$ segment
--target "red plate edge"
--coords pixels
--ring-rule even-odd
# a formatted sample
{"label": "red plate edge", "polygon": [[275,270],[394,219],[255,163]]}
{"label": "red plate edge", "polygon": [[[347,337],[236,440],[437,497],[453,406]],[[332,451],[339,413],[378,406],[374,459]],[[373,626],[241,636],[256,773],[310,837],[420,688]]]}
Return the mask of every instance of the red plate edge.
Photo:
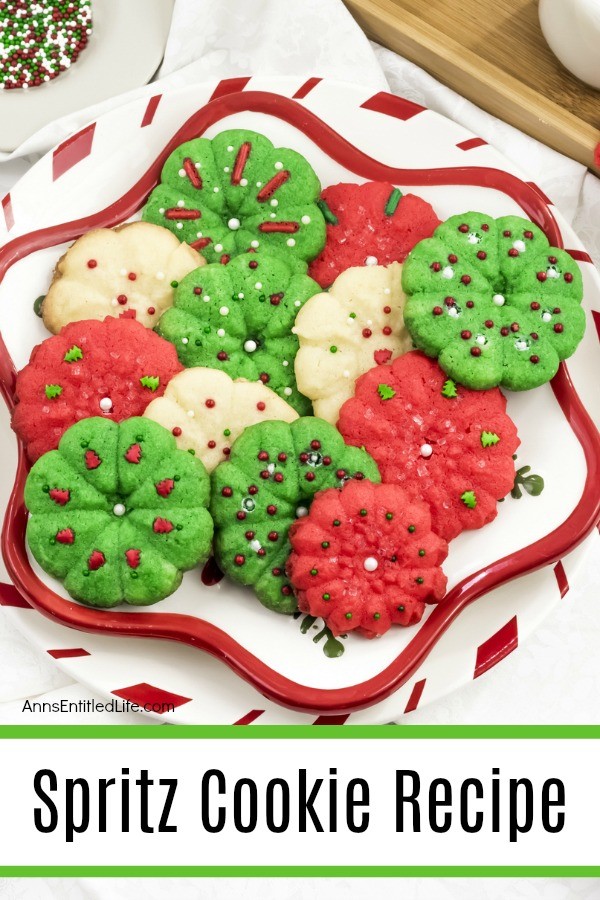
{"label": "red plate edge", "polygon": [[[219,659],[269,699],[288,708],[307,713],[348,713],[366,708],[388,697],[408,680],[463,608],[488,592],[513,579],[558,561],[586,538],[600,518],[600,436],[572,385],[566,366],[562,364],[551,385],[558,403],[583,448],[587,469],[584,489],[578,505],[562,525],[535,543],[474,573],[453,588],[433,611],[407,647],[384,670],[365,682],[339,689],[321,689],[301,685],[276,672],[217,627],[201,619],[174,613],[123,613],[93,610],[62,598],[47,587],[32,571],[25,548],[26,513],[23,502],[23,489],[28,467],[20,444],[16,479],[7,508],[2,533],[2,550],[6,567],[17,589],[35,609],[57,622],[83,631],[176,640],[201,649]],[[363,154],[302,105],[280,95],[258,91],[245,91],[224,96],[206,104],[185,122],[140,180],[115,203],[93,215],[18,237],[0,249],[0,283],[11,265],[31,253],[77,237],[91,228],[115,226],[137,211],[157,182],[165,159],[178,144],[200,135],[223,118],[242,111],[261,112],[283,120],[304,133],[333,159],[363,178],[412,185],[470,184],[500,190],[518,203],[526,214],[545,231],[553,246],[562,246],[561,234],[544,197],[536,187],[496,168],[472,167],[403,170],[387,166]],[[0,389],[10,409],[13,405],[15,368],[0,336]]]}

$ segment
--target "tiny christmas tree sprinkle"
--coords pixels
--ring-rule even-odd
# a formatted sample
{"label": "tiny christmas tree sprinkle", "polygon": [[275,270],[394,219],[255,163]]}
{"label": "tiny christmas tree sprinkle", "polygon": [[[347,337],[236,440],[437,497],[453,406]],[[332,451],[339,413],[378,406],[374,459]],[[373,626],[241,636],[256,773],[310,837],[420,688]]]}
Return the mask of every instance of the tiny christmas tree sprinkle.
{"label": "tiny christmas tree sprinkle", "polygon": [[140,384],[144,387],[149,388],[152,392],[156,391],[159,386],[160,380],[158,376],[144,376],[140,378]]}
{"label": "tiny christmas tree sprinkle", "polygon": [[500,441],[500,437],[495,433],[483,430],[481,434],[481,443],[483,448],[487,448],[496,445]]}
{"label": "tiny christmas tree sprinkle", "polygon": [[59,397],[62,393],[63,389],[60,385],[54,384],[50,384],[45,386],[45,394],[48,399],[54,399]]}
{"label": "tiny christmas tree sprinkle", "polygon": [[64,361],[68,363],[74,362],[83,359],[83,352],[78,346],[74,345],[67,352],[64,357]]}
{"label": "tiny christmas tree sprinkle", "polygon": [[388,400],[394,397],[397,392],[392,388],[386,384],[379,384],[378,389],[378,394],[382,400]]}
{"label": "tiny christmas tree sprinkle", "polygon": [[444,384],[441,392],[443,396],[449,399],[452,399],[457,397],[456,383],[451,379],[447,379]]}
{"label": "tiny christmas tree sprinkle", "polygon": [[477,503],[475,492],[471,490],[463,492],[460,498],[463,503],[470,509],[474,509],[476,507]]}

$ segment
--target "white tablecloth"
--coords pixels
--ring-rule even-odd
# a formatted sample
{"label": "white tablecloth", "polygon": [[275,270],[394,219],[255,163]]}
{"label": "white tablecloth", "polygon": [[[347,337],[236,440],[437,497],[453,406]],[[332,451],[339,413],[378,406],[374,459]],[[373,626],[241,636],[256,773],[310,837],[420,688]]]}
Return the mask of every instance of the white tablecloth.
{"label": "white tablecloth", "polygon": [[[468,127],[521,166],[572,222],[597,263],[600,259],[600,181],[580,166],[477,108],[408,61],[367,41],[339,0],[222,0],[176,0],[172,29],[159,77],[162,88],[204,80],[251,74],[290,74],[331,77],[391,91],[438,111]],[[600,624],[594,612],[600,589],[600,559],[591,559],[563,602],[528,641],[491,672],[434,705],[416,711],[404,723],[583,723],[600,721],[597,702],[600,686]],[[77,699],[91,696],[85,688],[74,684],[15,631],[0,610],[0,723],[35,722],[21,712],[24,697]],[[406,882],[402,888],[405,898],[488,898],[502,896],[551,900],[600,896],[600,886],[589,881],[466,882]],[[88,121],[117,104],[157,90],[154,84],[53,123],[0,163],[0,197],[45,150]],[[167,880],[137,887],[131,882],[35,882],[35,886],[0,880],[0,897],[75,898],[162,896],[170,889]],[[273,883],[177,882],[179,897],[226,897],[233,891],[242,897],[309,897],[317,894],[318,886],[312,881],[289,883],[279,880]],[[0,412],[0,456],[6,473],[16,457],[4,407]],[[332,897],[361,896],[373,889],[363,882],[338,882]],[[12,478],[5,478],[0,488],[0,507],[4,507]],[[145,721],[142,717],[115,715],[114,721]],[[89,724],[94,720],[84,715],[71,719]]]}

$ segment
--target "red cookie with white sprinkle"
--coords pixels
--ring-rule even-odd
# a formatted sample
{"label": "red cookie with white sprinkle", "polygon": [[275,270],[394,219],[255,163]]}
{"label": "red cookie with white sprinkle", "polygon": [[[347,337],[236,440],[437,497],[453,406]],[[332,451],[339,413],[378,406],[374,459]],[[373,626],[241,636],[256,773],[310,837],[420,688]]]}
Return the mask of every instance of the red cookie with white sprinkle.
{"label": "red cookie with white sprinkle", "polygon": [[29,363],[18,373],[15,391],[17,400],[11,426],[24,443],[29,460],[34,461],[44,453],[57,447],[62,434],[73,424],[83,418],[101,416],[118,422],[130,417],[141,415],[152,399],[162,395],[171,377],[182,371],[175,349],[171,344],[133,319],[117,319],[108,317],[103,322],[92,320],[72,323],[34,348]]}
{"label": "red cookie with white sprinkle", "polygon": [[431,531],[431,518],[427,504],[410,498],[404,490],[396,485],[377,484],[365,480],[358,482],[349,482],[341,491],[333,489],[318,493],[307,516],[294,522],[289,533],[292,551],[287,564],[287,573],[296,593],[300,610],[323,618],[335,636],[353,630],[368,637],[380,636],[394,624],[408,626],[421,620],[426,604],[439,602],[445,594],[446,579],[440,565],[447,556],[447,543]]}
{"label": "red cookie with white sprinkle", "polygon": [[326,188],[322,193],[319,203],[327,224],[326,246],[309,267],[309,275],[324,288],[333,283],[340,273],[351,267],[375,265],[388,265],[393,262],[403,262],[412,248],[422,239],[431,236],[440,222],[431,205],[416,195],[403,193],[391,183],[369,182],[363,184],[342,183]]}
{"label": "red cookie with white sprinkle", "polygon": [[395,360],[392,365],[375,367],[357,381],[355,397],[347,401],[341,409],[338,427],[347,443],[365,448],[377,462],[384,482],[401,485],[411,498],[423,499],[430,505],[433,531],[450,541],[464,530],[478,528],[492,521],[497,513],[497,502],[513,488],[515,473],[513,456],[519,444],[516,427],[506,412],[506,399],[498,388],[485,391],[469,390],[448,379],[436,363],[419,352],[411,352]]}

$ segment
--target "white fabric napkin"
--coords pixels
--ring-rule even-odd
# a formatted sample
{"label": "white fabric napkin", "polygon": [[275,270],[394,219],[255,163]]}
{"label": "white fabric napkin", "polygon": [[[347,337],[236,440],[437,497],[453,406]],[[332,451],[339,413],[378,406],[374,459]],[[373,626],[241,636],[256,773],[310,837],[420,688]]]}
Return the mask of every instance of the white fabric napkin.
{"label": "white fabric napkin", "polygon": [[[77,112],[46,126],[0,164],[0,197],[40,154],[103,112],[139,96],[190,83],[253,74],[320,76],[355,82],[375,90],[388,89],[457,120],[495,146],[527,172],[575,224],[592,255],[600,261],[600,182],[581,166],[482,111],[404,59],[367,41],[340,0],[219,0],[176,0],[171,30],[157,82]],[[592,716],[589,698],[600,689],[600,668],[596,662],[600,631],[593,601],[600,585],[600,560],[595,561],[567,596],[567,600],[547,619],[525,646],[482,679],[408,718],[406,722],[587,722]],[[73,683],[17,633],[0,608],[0,722],[33,721],[21,714],[22,698],[53,691],[52,698],[73,698]],[[0,456],[8,466],[16,457],[5,408],[0,408]],[[6,505],[11,479],[0,484],[0,510]],[[70,722],[90,723],[89,716],[70,716]],[[76,697],[92,696],[84,687],[76,686]],[[125,721],[118,713],[102,721]],[[0,564],[0,577],[8,577]]]}

